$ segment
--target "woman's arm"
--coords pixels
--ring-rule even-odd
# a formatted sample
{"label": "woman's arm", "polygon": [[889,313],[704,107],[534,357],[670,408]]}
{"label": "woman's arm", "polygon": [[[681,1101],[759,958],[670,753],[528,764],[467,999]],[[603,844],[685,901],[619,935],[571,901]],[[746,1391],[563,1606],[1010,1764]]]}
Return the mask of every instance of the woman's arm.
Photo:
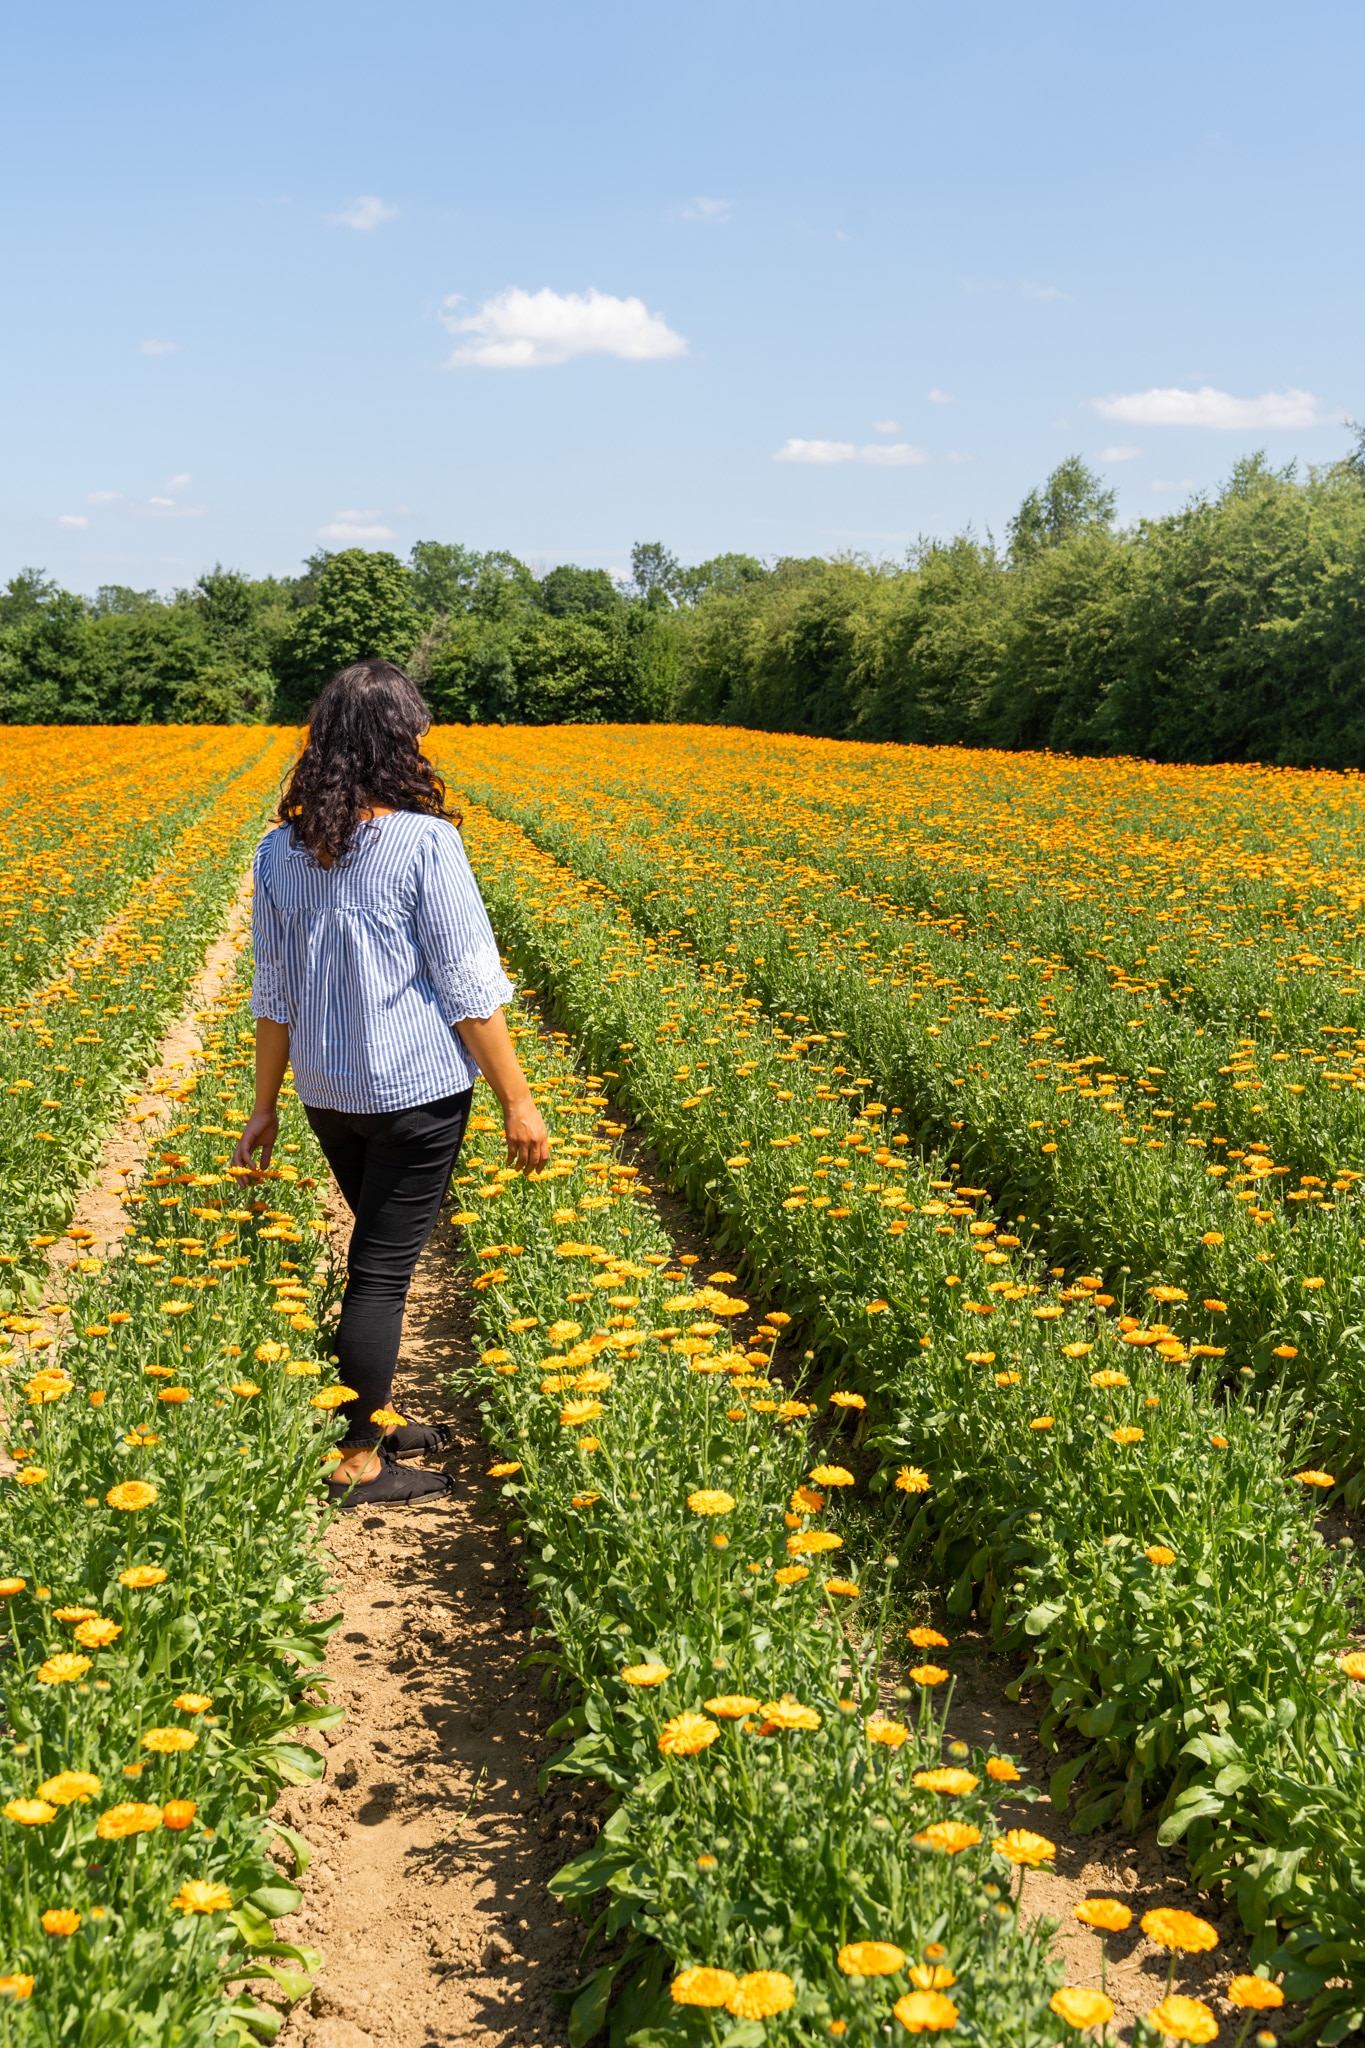
{"label": "woman's arm", "polygon": [[255,1103],[233,1155],[232,1165],[241,1168],[251,1168],[253,1152],[261,1150],[261,1168],[269,1167],[279,1128],[277,1100],[289,1059],[290,1035],[288,1026],[267,1018],[257,1018],[255,1029]]}
{"label": "woman's arm", "polygon": [[496,1095],[503,1111],[508,1162],[529,1171],[543,1167],[548,1159],[549,1141],[545,1123],[530,1093],[529,1086],[515,1054],[502,1009],[498,1007],[487,1019],[467,1018],[458,1021],[454,1027]]}

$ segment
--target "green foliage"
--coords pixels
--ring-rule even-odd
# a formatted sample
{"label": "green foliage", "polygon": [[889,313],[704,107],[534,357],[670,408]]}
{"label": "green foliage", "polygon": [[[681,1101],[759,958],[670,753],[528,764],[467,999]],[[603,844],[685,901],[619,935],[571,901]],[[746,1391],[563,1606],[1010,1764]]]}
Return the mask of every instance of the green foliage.
{"label": "green foliage", "polygon": [[315,599],[299,613],[281,650],[276,666],[282,683],[277,708],[286,715],[303,716],[330,676],[350,663],[374,655],[402,663],[408,658],[418,632],[411,573],[391,553],[350,548],[330,557],[318,577]]}
{"label": "green foliage", "polygon": [[1082,534],[1111,526],[1116,504],[1116,492],[1106,488],[1079,456],[1070,456],[1057,466],[1043,487],[1027,494],[1008,529],[1011,561],[1025,567],[1043,554]]}

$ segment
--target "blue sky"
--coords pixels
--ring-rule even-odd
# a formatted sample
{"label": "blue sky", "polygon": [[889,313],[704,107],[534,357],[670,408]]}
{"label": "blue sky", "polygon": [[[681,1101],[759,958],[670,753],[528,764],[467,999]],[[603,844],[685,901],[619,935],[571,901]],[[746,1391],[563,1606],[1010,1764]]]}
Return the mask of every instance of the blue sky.
{"label": "blue sky", "polygon": [[1365,16],[1343,4],[1040,5],[698,0],[686,10],[540,0],[496,8],[430,0],[241,0],[236,7],[8,5],[0,576],[33,562],[80,590],[114,581],[169,590],[213,562],[287,574],[317,545],[408,546],[424,537],[620,569],[634,540],[661,538],[687,561],[726,551],[899,555],[916,534],[1003,527],[1022,494],[1072,450],[1104,469],[1130,519],[1214,486],[1242,452],[1325,462],[1346,450],[1342,416],[1364,416],[1358,108]]}

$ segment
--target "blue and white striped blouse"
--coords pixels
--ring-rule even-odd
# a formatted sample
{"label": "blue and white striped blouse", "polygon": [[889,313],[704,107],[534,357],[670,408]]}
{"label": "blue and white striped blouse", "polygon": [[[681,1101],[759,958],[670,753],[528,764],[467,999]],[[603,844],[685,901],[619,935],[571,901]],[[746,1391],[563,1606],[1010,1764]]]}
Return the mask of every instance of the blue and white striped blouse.
{"label": "blue and white striped blouse", "polygon": [[253,1015],[287,1025],[298,1096],[309,1106],[356,1113],[384,1113],[442,1099],[471,1087],[480,1071],[452,1027],[464,1018],[486,1019],[513,994],[458,832],[449,822],[421,814],[395,811],[361,827],[347,857],[325,870],[279,826],[264,838],[255,858]]}

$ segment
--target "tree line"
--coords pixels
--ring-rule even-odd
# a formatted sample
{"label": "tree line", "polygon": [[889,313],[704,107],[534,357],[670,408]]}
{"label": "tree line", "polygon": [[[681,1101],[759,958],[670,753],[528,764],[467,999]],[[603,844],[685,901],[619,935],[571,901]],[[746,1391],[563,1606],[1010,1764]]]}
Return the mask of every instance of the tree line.
{"label": "tree line", "polygon": [[1114,497],[1078,457],[1067,458],[1021,505],[1001,542],[971,533],[919,543],[899,565],[846,556],[761,560],[730,553],[689,569],[656,542],[633,549],[631,582],[566,563],[539,574],[511,554],[419,541],[406,563],[384,551],[318,552],[295,578],[252,579],[219,567],[169,597],[113,585],[83,598],[26,569],[0,594],[0,718],[7,722],[226,722],[300,718],[330,672],[365,653],[408,664],[441,721],[530,723],[675,719],[855,739],[1062,750],[1198,762],[1245,759],[1340,768],[1365,766],[1365,432],[1344,461],[1305,472],[1247,457],[1220,490],[1163,517],[1117,527]]}

